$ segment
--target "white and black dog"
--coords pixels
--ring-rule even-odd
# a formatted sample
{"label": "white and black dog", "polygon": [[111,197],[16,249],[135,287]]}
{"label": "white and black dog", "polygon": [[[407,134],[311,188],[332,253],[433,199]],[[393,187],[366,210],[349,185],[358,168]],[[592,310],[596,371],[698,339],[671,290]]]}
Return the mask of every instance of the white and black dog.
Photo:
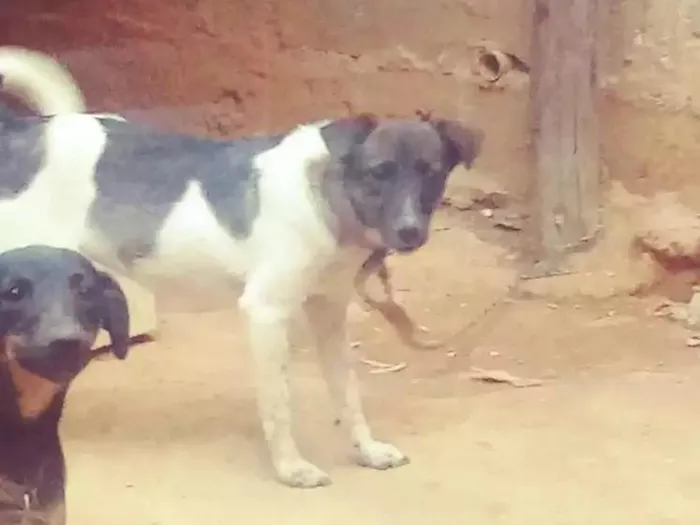
{"label": "white and black dog", "polygon": [[[0,74],[5,87],[26,99],[43,117],[6,119],[0,123],[0,225],[16,224],[23,239],[76,249],[114,269],[140,275],[174,276],[183,287],[208,277],[235,300],[238,282],[244,286],[238,304],[246,316],[253,355],[259,411],[274,468],[280,481],[294,487],[314,487],[331,483],[327,474],[302,457],[292,433],[286,372],[288,362],[290,325],[298,313],[307,315],[339,415],[349,430],[359,464],[381,470],[406,464],[409,459],[395,447],[374,439],[363,412],[353,361],[346,339],[346,314],[356,272],[371,252],[381,248],[409,254],[427,243],[432,213],[441,199],[448,176],[458,162],[470,166],[479,153],[483,133],[454,121],[425,118],[408,120],[382,119],[364,115],[303,125],[283,134],[223,141],[160,132],[114,116],[85,114],[81,92],[64,69],[45,55],[24,49],[0,47]],[[0,244],[14,242],[5,226]]]}

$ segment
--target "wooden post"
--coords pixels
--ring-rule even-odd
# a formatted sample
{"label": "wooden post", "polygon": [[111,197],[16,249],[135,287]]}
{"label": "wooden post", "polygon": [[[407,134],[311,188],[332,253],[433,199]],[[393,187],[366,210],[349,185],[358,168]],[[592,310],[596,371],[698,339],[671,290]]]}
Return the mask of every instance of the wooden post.
{"label": "wooden post", "polygon": [[554,271],[562,264],[565,254],[594,238],[599,226],[599,188],[600,184],[599,127],[597,108],[597,0],[535,0],[532,63],[532,109],[534,148],[536,160],[541,250],[540,263],[547,273]]}

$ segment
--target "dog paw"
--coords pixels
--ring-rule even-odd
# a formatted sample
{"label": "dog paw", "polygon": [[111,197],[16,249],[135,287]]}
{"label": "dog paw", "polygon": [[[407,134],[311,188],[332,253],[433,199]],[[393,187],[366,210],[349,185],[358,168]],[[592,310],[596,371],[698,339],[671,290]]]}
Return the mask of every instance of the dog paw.
{"label": "dog paw", "polygon": [[300,459],[290,461],[282,462],[276,466],[278,479],[285,485],[296,488],[312,488],[326,486],[331,484],[331,479],[325,472],[306,460]]}
{"label": "dog paw", "polygon": [[372,441],[357,446],[357,462],[360,466],[381,470],[398,467],[409,463],[410,459],[394,446],[389,444],[378,441]]}

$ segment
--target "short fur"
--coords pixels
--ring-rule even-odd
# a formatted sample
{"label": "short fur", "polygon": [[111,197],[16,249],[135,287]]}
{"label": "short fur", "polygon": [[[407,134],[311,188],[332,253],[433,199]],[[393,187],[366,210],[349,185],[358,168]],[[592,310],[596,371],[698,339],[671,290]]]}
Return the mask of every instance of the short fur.
{"label": "short fur", "polygon": [[7,525],[25,523],[21,518],[23,514],[51,517],[53,525],[65,523],[65,465],[58,429],[69,385],[88,364],[94,342],[101,327],[110,333],[113,352],[120,358],[126,357],[129,337],[129,318],[126,300],[118,284],[108,275],[97,271],[85,257],[72,251],[44,246],[29,246],[0,253],[0,452],[0,493],[7,492],[6,499],[0,498],[0,522]]}
{"label": "short fur", "polygon": [[[23,221],[22,234],[0,239],[0,243],[21,243],[27,238],[80,250],[109,267],[126,272],[145,283],[166,277],[174,278],[181,288],[210,286],[233,302],[240,284],[244,286],[238,302],[248,321],[260,415],[277,477],[289,486],[312,487],[330,483],[328,475],[303,458],[292,435],[286,375],[290,324],[300,311],[310,319],[332,395],[347,426],[360,464],[379,469],[402,465],[408,458],[394,447],[374,439],[365,419],[346,335],[346,308],[351,298],[353,278],[365,258],[378,247],[410,254],[428,241],[430,221],[451,170],[461,161],[469,167],[478,155],[483,133],[452,120],[386,120],[367,115],[307,124],[281,135],[224,141],[163,133],[112,117],[82,114],[77,105],[75,112],[5,124],[10,132],[0,136],[0,151],[7,150],[11,163],[0,166],[0,180],[8,181],[7,198],[0,202],[0,222]],[[26,93],[42,92],[43,77],[36,75]],[[76,87],[60,88],[70,94]]]}

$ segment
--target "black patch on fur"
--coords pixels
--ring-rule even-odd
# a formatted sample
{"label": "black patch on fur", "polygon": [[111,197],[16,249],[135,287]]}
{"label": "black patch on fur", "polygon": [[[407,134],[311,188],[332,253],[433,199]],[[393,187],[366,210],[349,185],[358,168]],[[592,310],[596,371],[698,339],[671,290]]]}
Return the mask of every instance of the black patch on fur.
{"label": "black patch on fur", "polygon": [[46,149],[44,140],[44,119],[38,118],[16,118],[10,114],[12,112],[2,110],[0,114],[0,200],[14,198],[27,189],[35,179],[44,160]]}
{"label": "black patch on fur", "polygon": [[232,141],[218,141],[183,135],[165,133],[131,123],[104,118],[101,122],[107,133],[107,144],[103,155],[96,167],[96,180],[98,195],[90,211],[90,221],[116,246],[121,262],[128,266],[138,258],[147,256],[152,253],[160,229],[186,191],[189,183],[195,180],[201,184],[202,191],[220,225],[235,238],[243,239],[250,235],[253,223],[259,210],[259,199],[256,173],[253,164],[256,155],[274,147],[282,140],[283,135],[239,139]]}

